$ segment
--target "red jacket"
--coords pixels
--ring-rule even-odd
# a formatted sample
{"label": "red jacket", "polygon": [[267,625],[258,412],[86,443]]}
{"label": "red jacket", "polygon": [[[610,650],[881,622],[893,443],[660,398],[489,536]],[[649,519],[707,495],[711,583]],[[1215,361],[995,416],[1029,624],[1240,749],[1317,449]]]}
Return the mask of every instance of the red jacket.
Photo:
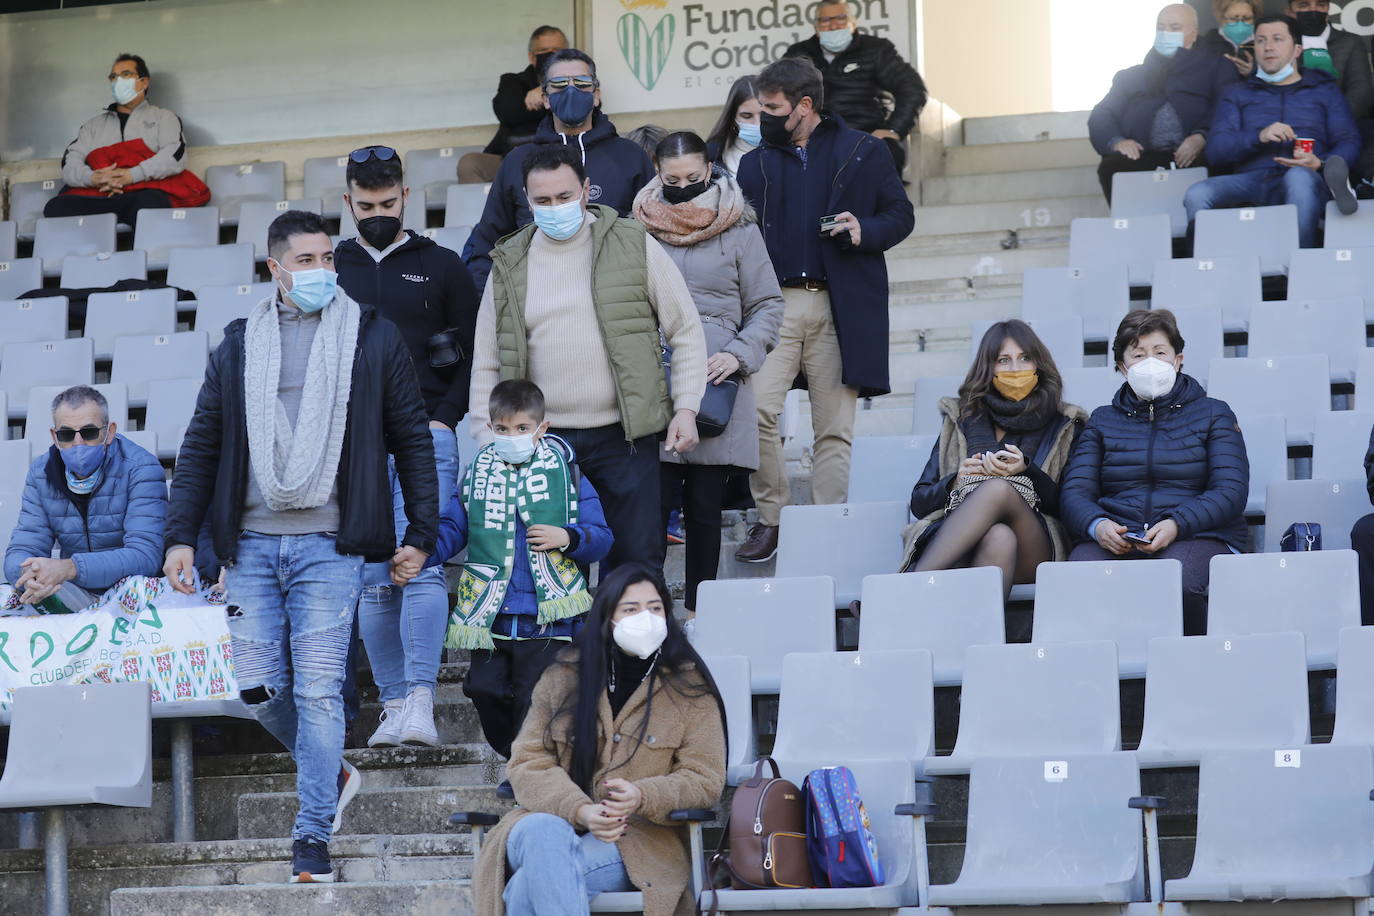
{"label": "red jacket", "polygon": [[[164,179],[145,181],[125,186],[121,191],[126,192],[147,189],[161,190],[169,194],[173,208],[185,208],[202,206],[209,202],[212,193],[206,184],[188,169]],[[90,167],[97,170],[112,167],[131,168],[153,156],[153,152],[142,139],[134,139],[95,149],[87,156],[86,161]],[[68,187],[62,193],[85,196],[111,196],[108,192],[93,187],[77,188]]]}

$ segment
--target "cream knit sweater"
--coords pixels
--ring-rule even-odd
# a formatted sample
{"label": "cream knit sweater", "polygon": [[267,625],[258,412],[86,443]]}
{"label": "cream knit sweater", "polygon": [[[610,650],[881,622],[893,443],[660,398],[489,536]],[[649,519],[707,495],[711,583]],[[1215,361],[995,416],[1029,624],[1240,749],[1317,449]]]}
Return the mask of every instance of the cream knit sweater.
{"label": "cream knit sweater", "polygon": [[[527,299],[525,305],[530,379],[542,389],[546,400],[546,417],[553,428],[591,429],[621,422],[611,368],[594,309],[591,283],[592,243],[590,225],[596,218],[590,212],[580,231],[567,241],[557,241],[536,230],[528,252]],[[645,234],[649,298],[672,352],[671,379],[674,409],[698,410],[706,385],[706,345],[698,313],[680,271],[655,239]],[[491,279],[487,280],[476,324],[470,394],[471,431],[478,443],[491,442],[488,412],[489,393],[499,380],[500,367]]]}

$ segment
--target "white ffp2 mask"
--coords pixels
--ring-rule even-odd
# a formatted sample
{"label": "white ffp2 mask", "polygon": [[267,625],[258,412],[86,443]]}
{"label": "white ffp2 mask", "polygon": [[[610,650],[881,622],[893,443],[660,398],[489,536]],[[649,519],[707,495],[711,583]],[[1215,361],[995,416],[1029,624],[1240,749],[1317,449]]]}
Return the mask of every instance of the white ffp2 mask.
{"label": "white ffp2 mask", "polygon": [[1138,397],[1146,401],[1152,401],[1169,393],[1173,388],[1177,379],[1177,370],[1173,364],[1157,357],[1148,357],[1131,366],[1127,371],[1127,382]]}
{"label": "white ffp2 mask", "polygon": [[645,609],[625,617],[613,625],[613,639],[624,652],[642,659],[646,659],[661,647],[667,635],[667,625],[664,616]]}

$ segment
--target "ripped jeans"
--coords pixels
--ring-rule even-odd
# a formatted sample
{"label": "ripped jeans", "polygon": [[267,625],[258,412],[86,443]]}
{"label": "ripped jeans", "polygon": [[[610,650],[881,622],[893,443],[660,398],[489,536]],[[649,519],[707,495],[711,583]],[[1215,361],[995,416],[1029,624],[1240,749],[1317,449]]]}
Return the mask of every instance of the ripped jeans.
{"label": "ripped jeans", "polygon": [[338,555],[332,535],[270,536],[246,531],[239,537],[237,562],[227,570],[228,621],[240,694],[260,723],[291,752],[297,766],[297,789],[300,807],[291,837],[331,840],[344,738],[344,720],[341,692],[355,606],[361,589],[362,557]]}

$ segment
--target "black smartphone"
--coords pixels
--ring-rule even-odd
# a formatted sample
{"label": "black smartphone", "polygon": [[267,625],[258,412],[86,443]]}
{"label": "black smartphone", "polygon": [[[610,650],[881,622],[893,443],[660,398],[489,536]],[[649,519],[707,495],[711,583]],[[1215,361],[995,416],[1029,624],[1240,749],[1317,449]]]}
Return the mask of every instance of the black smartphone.
{"label": "black smartphone", "polygon": [[823,236],[829,236],[836,227],[839,221],[839,214],[833,214],[821,217],[819,223],[820,234]]}
{"label": "black smartphone", "polygon": [[1152,539],[1142,534],[1138,534],[1129,532],[1122,535],[1123,539],[1134,543],[1148,545],[1152,543]]}

